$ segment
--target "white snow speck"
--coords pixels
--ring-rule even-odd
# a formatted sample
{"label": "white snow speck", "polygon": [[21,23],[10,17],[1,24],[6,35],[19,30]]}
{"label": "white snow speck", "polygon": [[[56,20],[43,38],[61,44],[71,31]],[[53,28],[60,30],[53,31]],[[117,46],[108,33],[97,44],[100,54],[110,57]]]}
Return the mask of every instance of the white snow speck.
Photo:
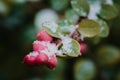
{"label": "white snow speck", "polygon": [[113,4],[113,0],[106,0],[105,4],[111,4],[112,5]]}
{"label": "white snow speck", "polygon": [[40,44],[40,41],[37,40],[33,42],[33,44],[36,43],[36,44]]}
{"label": "white snow speck", "polygon": [[57,22],[59,19],[58,15],[54,10],[50,9],[42,9],[44,10],[40,10],[35,16],[35,21],[34,22],[36,27],[40,30],[42,28],[42,24],[47,21],[50,21]]}
{"label": "white snow speck", "polygon": [[63,43],[62,50],[63,48],[62,52],[65,53],[71,53],[72,52],[71,47],[72,47],[71,43],[72,39],[70,37],[66,36],[64,37],[62,37],[62,45]]}
{"label": "white snow speck", "polygon": [[46,42],[42,41],[42,45],[47,46],[47,48],[45,48],[45,49],[40,52],[42,52],[49,56],[54,55],[52,54],[57,54],[58,52],[58,48],[54,43]]}
{"label": "white snow speck", "polygon": [[97,15],[100,11],[101,7],[101,3],[98,1],[97,1],[91,5],[90,6],[90,11],[88,15],[89,20],[90,19],[92,19],[96,20],[97,19]]}
{"label": "white snow speck", "polygon": [[34,51],[32,52],[30,52],[28,56],[36,56],[40,53]]}

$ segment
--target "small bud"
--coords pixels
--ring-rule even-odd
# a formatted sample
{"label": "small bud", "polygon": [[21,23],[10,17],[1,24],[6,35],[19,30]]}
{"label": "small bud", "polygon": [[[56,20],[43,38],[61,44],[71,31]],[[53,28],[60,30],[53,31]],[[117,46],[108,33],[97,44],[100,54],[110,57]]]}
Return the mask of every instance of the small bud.
{"label": "small bud", "polygon": [[81,47],[80,51],[81,53],[85,53],[87,51],[87,47],[86,43],[82,42],[80,44],[80,49]]}
{"label": "small bud", "polygon": [[37,33],[37,39],[41,41],[47,41],[51,42],[52,41],[52,37],[44,30],[43,29],[41,30]]}
{"label": "small bud", "polygon": [[50,69],[54,69],[57,65],[58,61],[57,60],[56,55],[51,55],[48,60],[47,65]]}
{"label": "small bud", "polygon": [[34,65],[35,63],[36,58],[38,54],[38,52],[32,52],[30,53],[25,56],[23,61],[27,64],[30,65]]}

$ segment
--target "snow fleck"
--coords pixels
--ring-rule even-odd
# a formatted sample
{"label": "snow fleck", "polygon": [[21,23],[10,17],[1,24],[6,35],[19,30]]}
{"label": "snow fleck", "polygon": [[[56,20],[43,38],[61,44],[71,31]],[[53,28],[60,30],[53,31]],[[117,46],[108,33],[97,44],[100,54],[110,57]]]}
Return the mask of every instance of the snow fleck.
{"label": "snow fleck", "polygon": [[71,1],[72,4],[77,4],[77,1],[73,1],[75,0]]}
{"label": "snow fleck", "polygon": [[85,35],[81,34],[80,38],[83,42],[84,40],[84,36]]}
{"label": "snow fleck", "polygon": [[106,0],[105,4],[106,3],[107,4],[111,4],[112,5],[113,4],[113,0]]}
{"label": "snow fleck", "polygon": [[50,56],[54,54],[57,54],[58,50],[58,48],[54,43],[46,42],[43,41],[41,42],[43,46],[47,46],[48,47],[41,51],[41,52],[46,54],[46,55]]}
{"label": "snow fleck", "polygon": [[38,11],[38,12],[35,16],[35,22],[34,22],[36,27],[40,30],[42,28],[42,24],[47,21],[53,21],[57,22],[59,19],[58,15],[54,10],[50,9],[45,9]]}
{"label": "snow fleck", "polygon": [[62,37],[62,45],[63,43],[62,50],[63,48],[62,52],[65,53],[71,53],[72,51],[71,47],[72,47],[71,43],[72,39],[70,37],[66,36],[64,37]]}
{"label": "snow fleck", "polygon": [[31,56],[36,56],[40,53],[34,51],[32,52],[30,52],[28,56],[30,57]]}
{"label": "snow fleck", "polygon": [[47,21],[42,24],[43,28],[44,26],[48,28],[54,33],[57,31],[58,26],[55,22],[49,21]]}
{"label": "snow fleck", "polygon": [[63,30],[65,30],[69,32],[73,32],[77,27],[74,25],[70,25],[66,26],[61,27],[61,30],[65,31]]}
{"label": "snow fleck", "polygon": [[74,9],[78,12],[81,12],[82,16],[86,16],[88,14],[82,9],[84,8],[76,8]]}
{"label": "snow fleck", "polygon": [[96,20],[97,18],[97,14],[100,13],[101,5],[102,4],[98,1],[97,0],[94,4],[90,5],[90,11],[88,15],[89,20],[90,19],[92,19]]}
{"label": "snow fleck", "polygon": [[57,54],[59,55],[63,55],[63,51],[61,49],[57,51],[59,52]]}
{"label": "snow fleck", "polygon": [[40,41],[37,40],[33,42],[33,44],[36,43],[36,44],[40,44]]}

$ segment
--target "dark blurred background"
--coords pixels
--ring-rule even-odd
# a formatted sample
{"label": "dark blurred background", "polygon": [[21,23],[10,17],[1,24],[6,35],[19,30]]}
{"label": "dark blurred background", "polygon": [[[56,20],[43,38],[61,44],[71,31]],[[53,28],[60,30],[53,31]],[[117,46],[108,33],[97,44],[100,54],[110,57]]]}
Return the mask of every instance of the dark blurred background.
{"label": "dark blurred background", "polygon": [[[74,80],[74,76],[78,75],[78,76],[82,76],[84,80],[120,80],[120,51],[119,53],[120,47],[120,1],[118,0],[114,0],[114,2],[119,11],[119,15],[115,18],[111,20],[107,21],[110,28],[110,33],[108,37],[106,38],[101,39],[99,43],[95,44],[97,43],[93,42],[98,40],[97,38],[90,40],[86,40],[87,45],[88,43],[88,51],[82,56],[78,58],[70,59],[59,59],[58,65],[56,69],[54,70],[53,71],[45,67],[39,66],[41,67],[30,67],[24,64],[22,64],[23,57],[31,51],[32,51],[32,42],[37,39],[36,38],[36,34],[38,30],[37,23],[35,23],[35,17],[38,12],[44,9],[48,8],[56,12],[56,15],[60,18],[64,17],[64,13],[67,9],[71,8],[70,4],[70,0],[0,0],[0,63],[0,80]],[[84,71],[78,74],[73,71],[78,68],[74,65],[76,64],[77,66],[77,61],[81,63],[81,65],[79,65],[79,69],[83,70]],[[86,77],[90,77],[90,78],[87,79]],[[88,68],[84,66],[89,66]],[[103,50],[106,49],[106,52]],[[95,78],[90,79],[93,77]],[[86,79],[84,79],[85,76]],[[55,6],[57,5],[58,7]]]}

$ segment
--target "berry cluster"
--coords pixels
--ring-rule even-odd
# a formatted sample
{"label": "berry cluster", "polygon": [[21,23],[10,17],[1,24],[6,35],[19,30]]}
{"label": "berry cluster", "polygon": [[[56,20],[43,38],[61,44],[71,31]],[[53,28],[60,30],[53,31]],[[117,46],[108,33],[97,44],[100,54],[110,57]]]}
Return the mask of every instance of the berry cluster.
{"label": "berry cluster", "polygon": [[51,42],[53,41],[53,39],[46,31],[42,29],[43,30],[40,30],[37,34],[37,39],[39,40],[35,41],[34,40],[33,47],[33,52],[31,52],[24,57],[24,62],[29,65],[45,65],[52,69],[54,69],[56,66],[58,62],[56,56],[57,52],[57,48],[56,50],[50,50],[50,48],[54,48],[55,49],[56,48],[56,44]]}
{"label": "berry cluster", "polygon": [[41,29],[37,34],[37,40],[33,42],[33,52],[31,52],[24,57],[24,63],[28,64],[29,65],[45,65],[51,69],[54,69],[57,65],[58,62],[56,56],[61,55],[67,55],[63,53],[66,52],[66,51],[62,51],[61,53],[61,50],[59,48],[61,45],[58,44],[62,42],[62,47],[63,45],[62,49],[63,47],[68,53],[70,53],[68,52],[72,50],[68,49],[70,46],[67,46],[71,44],[68,39],[72,40],[71,39],[71,38],[75,39],[80,45],[80,49],[79,54],[78,56],[82,54],[80,53],[84,53],[87,49],[87,46],[85,42],[83,41],[78,33],[74,33],[73,31],[73,34],[71,36],[63,37],[62,36],[63,40],[61,38],[61,42],[60,42],[50,35],[43,29]]}

